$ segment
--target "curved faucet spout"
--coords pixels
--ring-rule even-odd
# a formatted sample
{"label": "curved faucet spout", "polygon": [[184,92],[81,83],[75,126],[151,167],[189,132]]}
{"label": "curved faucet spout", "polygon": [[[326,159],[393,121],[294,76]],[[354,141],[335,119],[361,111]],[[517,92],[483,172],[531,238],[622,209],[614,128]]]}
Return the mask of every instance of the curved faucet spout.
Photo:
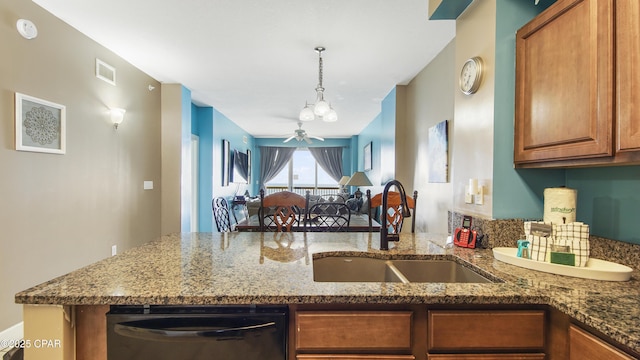
{"label": "curved faucet spout", "polygon": [[399,233],[395,233],[389,234],[387,223],[388,199],[389,191],[392,186],[396,187],[400,195],[402,214],[403,219],[411,216],[408,204],[407,203],[405,190],[403,186],[399,181],[394,179],[390,181],[385,185],[382,196],[382,211],[384,212],[381,216],[380,241],[380,250],[388,250],[388,241],[399,241]]}

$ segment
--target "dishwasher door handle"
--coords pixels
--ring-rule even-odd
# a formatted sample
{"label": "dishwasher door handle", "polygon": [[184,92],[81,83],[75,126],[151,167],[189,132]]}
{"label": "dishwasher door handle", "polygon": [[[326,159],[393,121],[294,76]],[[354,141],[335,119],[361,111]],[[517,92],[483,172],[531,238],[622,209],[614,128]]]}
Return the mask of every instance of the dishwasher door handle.
{"label": "dishwasher door handle", "polygon": [[146,340],[159,341],[201,341],[210,339],[225,340],[241,339],[246,335],[250,333],[264,331],[275,330],[276,326],[276,322],[270,322],[232,327],[220,328],[216,326],[211,326],[208,328],[205,326],[200,326],[196,329],[187,325],[169,326],[165,328],[151,324],[145,326],[145,320],[117,323],[114,327],[114,332],[122,336]]}

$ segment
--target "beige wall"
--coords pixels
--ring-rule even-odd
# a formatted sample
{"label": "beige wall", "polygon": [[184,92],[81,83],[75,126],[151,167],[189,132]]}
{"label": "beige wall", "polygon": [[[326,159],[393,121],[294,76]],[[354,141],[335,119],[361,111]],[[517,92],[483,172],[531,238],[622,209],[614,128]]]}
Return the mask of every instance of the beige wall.
{"label": "beige wall", "polygon": [[[446,183],[428,183],[428,134],[429,128],[444,120],[448,120],[451,127],[453,118],[455,82],[454,65],[456,44],[454,39],[414,78],[406,88],[406,122],[398,127],[396,144],[398,152],[403,154],[402,168],[398,168],[397,175],[407,187],[407,191],[418,190],[418,197],[416,215],[416,232],[447,233],[447,212],[452,206],[452,183],[451,179]],[[450,137],[449,150],[454,147],[454,139]],[[449,166],[453,165],[450,158]]]}
{"label": "beige wall", "polygon": [[[22,307],[14,304],[13,295],[19,291],[109,256],[113,245],[117,245],[120,252],[151,240],[160,235],[160,84],[114,54],[60,21],[30,1],[0,0],[0,144],[0,282],[0,331],[21,321]],[[67,153],[62,155],[14,151],[14,95],[15,91],[65,105],[67,110]],[[94,77],[96,56],[117,68],[117,86],[113,86]],[[39,36],[27,41],[18,34],[15,23],[20,18],[30,19],[38,26]],[[123,124],[116,131],[110,121],[107,113],[108,107],[122,107],[127,110]],[[154,181],[154,190],[143,190],[144,180]],[[154,91],[148,91],[148,85],[156,86]]]}
{"label": "beige wall", "polygon": [[181,184],[182,162],[182,86],[179,84],[162,84],[162,110],[161,115],[162,121],[162,181],[163,185],[161,197],[162,209],[161,233],[165,234],[181,232]]}
{"label": "beige wall", "polygon": [[[479,215],[486,218],[492,218],[493,148],[493,136],[495,84],[494,66],[495,62],[496,6],[495,0],[488,1],[474,1],[456,21],[456,46],[455,65],[456,81],[454,121],[449,136],[455,139],[452,149],[452,163],[453,209],[471,215]],[[461,68],[466,59],[479,55],[484,61],[485,74],[480,89],[474,95],[465,95],[458,89],[457,80]],[[465,188],[470,178],[477,178],[479,185],[483,185],[485,190],[484,205],[465,204],[464,199]]]}

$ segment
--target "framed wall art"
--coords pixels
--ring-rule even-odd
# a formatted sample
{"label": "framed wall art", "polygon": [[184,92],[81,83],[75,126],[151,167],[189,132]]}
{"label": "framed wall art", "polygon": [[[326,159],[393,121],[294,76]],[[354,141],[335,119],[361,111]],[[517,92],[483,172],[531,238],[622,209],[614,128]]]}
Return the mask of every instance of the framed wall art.
{"label": "framed wall art", "polygon": [[230,178],[230,170],[233,166],[230,161],[230,144],[228,140],[222,140],[222,186],[229,186]]}
{"label": "framed wall art", "polygon": [[428,136],[428,177],[429,183],[444,183],[448,182],[448,132],[447,119],[429,128]]}
{"label": "framed wall art", "polygon": [[372,170],[372,142],[369,142],[368,144],[364,146],[363,152],[364,160],[363,165],[364,163],[364,171],[368,171]]}
{"label": "framed wall art", "polygon": [[65,154],[66,148],[66,107],[62,105],[16,92],[15,95],[15,149],[21,151],[42,152],[56,154]]}

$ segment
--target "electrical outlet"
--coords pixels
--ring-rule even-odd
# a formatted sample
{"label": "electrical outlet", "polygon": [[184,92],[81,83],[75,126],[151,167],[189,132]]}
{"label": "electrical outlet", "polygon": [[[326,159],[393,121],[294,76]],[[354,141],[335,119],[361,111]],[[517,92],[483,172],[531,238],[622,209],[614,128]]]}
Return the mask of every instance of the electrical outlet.
{"label": "electrical outlet", "polygon": [[117,254],[117,245],[112,245],[111,250],[111,255],[114,256]]}

